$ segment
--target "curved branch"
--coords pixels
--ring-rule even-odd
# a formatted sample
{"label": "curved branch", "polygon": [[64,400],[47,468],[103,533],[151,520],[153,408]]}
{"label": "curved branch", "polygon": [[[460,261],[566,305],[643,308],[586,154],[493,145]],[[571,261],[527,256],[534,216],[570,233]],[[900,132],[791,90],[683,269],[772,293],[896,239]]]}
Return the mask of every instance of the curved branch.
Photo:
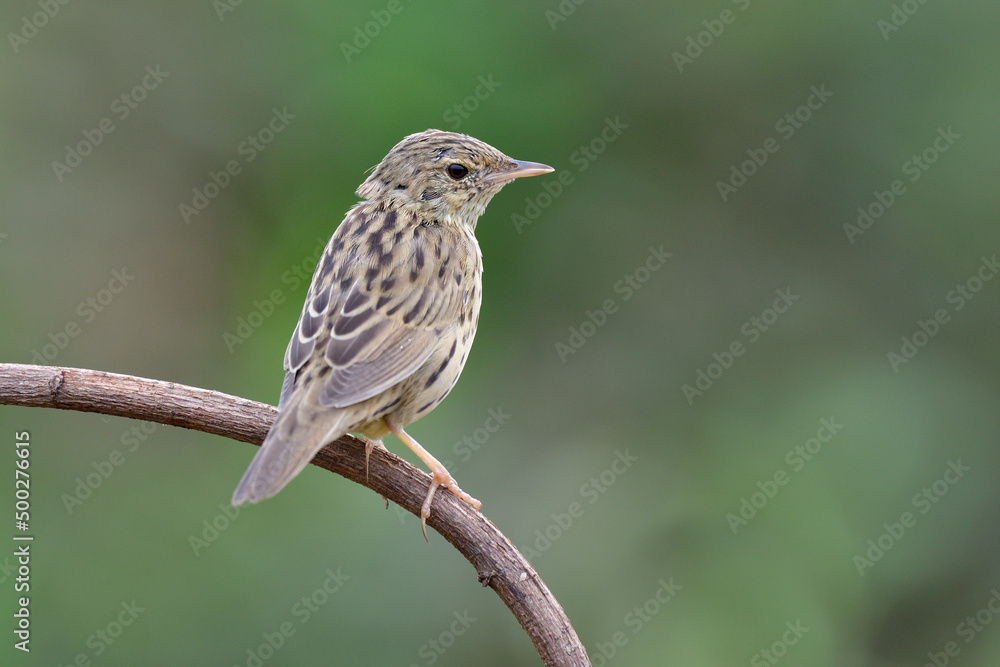
{"label": "curved branch", "polygon": [[[276,417],[276,407],[213,391],[162,381],[83,369],[0,363],[0,404],[55,408],[100,413],[184,427],[259,445]],[[427,521],[475,567],[480,583],[491,587],[509,608],[528,635],[546,665],[590,665],[586,651],[562,609],[538,575],[514,546],[487,518],[444,490],[435,495],[434,510]],[[429,475],[382,448],[372,450],[367,479],[365,472],[364,442],[347,434],[322,450],[311,462],[377,492],[417,516],[428,489]]]}

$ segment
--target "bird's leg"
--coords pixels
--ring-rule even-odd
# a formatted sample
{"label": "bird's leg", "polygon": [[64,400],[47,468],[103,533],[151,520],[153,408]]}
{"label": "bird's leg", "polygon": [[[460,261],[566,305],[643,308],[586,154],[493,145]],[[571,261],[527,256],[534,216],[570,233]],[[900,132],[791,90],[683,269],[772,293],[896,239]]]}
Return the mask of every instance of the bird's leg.
{"label": "bird's leg", "polygon": [[430,511],[432,500],[436,491],[439,486],[445,486],[456,496],[470,505],[477,510],[481,509],[482,503],[461,490],[454,479],[444,466],[401,428],[387,421],[386,423],[392,433],[411,449],[428,467],[432,473],[432,478],[430,489],[421,509],[421,527],[426,540],[426,520],[430,515]]}
{"label": "bird's leg", "polygon": [[368,480],[368,476],[369,460],[371,452],[377,447],[384,449],[385,448],[380,438],[374,440],[364,437],[365,443],[365,452],[366,460],[365,458],[366,480]]}
{"label": "bird's leg", "polygon": [[[366,463],[365,467],[366,471],[366,481],[368,480],[369,458],[372,451],[377,447],[385,449],[381,439],[376,439],[374,440],[364,437],[365,443],[365,449]],[[383,500],[385,500],[386,506],[387,510],[389,502],[387,497],[383,495]]]}

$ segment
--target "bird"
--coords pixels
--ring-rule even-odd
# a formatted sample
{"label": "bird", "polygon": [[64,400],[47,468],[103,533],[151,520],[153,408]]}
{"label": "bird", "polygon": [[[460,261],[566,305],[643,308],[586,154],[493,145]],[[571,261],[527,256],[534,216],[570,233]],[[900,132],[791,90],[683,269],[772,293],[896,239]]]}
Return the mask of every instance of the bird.
{"label": "bird", "polygon": [[348,432],[360,435],[366,442],[366,472],[370,454],[390,432],[410,448],[431,471],[431,485],[421,508],[421,529],[427,540],[426,523],[436,490],[442,486],[479,511],[482,503],[463,491],[444,466],[403,429],[432,410],[451,392],[465,364],[477,329],[482,295],[482,255],[474,230],[490,199],[512,180],[554,172],[548,165],[512,159],[483,141],[464,134],[430,129],[405,137],[377,164],[355,193],[363,200],[352,207],[331,237],[317,265],[298,320],[284,355],[284,377],[275,421],[234,492],[231,504],[255,503],[275,495],[305,467],[322,447]]}

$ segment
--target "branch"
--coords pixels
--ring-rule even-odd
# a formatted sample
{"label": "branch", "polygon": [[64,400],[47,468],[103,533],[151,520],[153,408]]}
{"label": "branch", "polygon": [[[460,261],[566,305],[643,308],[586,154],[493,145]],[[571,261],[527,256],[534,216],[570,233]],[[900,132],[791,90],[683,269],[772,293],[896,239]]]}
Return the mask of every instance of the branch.
{"label": "branch", "polygon": [[[101,413],[193,429],[257,445],[262,442],[276,416],[276,407],[213,391],[162,381],[83,369],[0,363],[0,404],[53,408]],[[496,591],[527,633],[546,665],[590,666],[586,651],[558,602],[528,562],[513,545],[487,518],[443,489],[436,494],[432,514],[427,521],[475,567],[480,582]],[[429,486],[429,475],[382,448],[372,450],[367,479],[365,473],[364,442],[347,434],[320,451],[311,462],[377,492],[417,516]]]}

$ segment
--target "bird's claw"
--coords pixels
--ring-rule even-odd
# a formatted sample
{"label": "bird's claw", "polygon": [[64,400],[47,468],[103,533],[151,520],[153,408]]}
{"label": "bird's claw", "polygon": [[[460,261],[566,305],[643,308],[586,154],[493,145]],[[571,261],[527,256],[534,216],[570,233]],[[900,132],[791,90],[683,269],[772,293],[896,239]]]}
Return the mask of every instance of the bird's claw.
{"label": "bird's claw", "polygon": [[432,474],[432,478],[429,491],[421,508],[421,526],[424,537],[429,542],[426,531],[426,521],[429,517],[433,498],[437,490],[440,486],[444,486],[456,496],[471,506],[478,511],[482,508],[482,503],[467,493],[462,490],[452,476],[445,470],[435,470]]}

